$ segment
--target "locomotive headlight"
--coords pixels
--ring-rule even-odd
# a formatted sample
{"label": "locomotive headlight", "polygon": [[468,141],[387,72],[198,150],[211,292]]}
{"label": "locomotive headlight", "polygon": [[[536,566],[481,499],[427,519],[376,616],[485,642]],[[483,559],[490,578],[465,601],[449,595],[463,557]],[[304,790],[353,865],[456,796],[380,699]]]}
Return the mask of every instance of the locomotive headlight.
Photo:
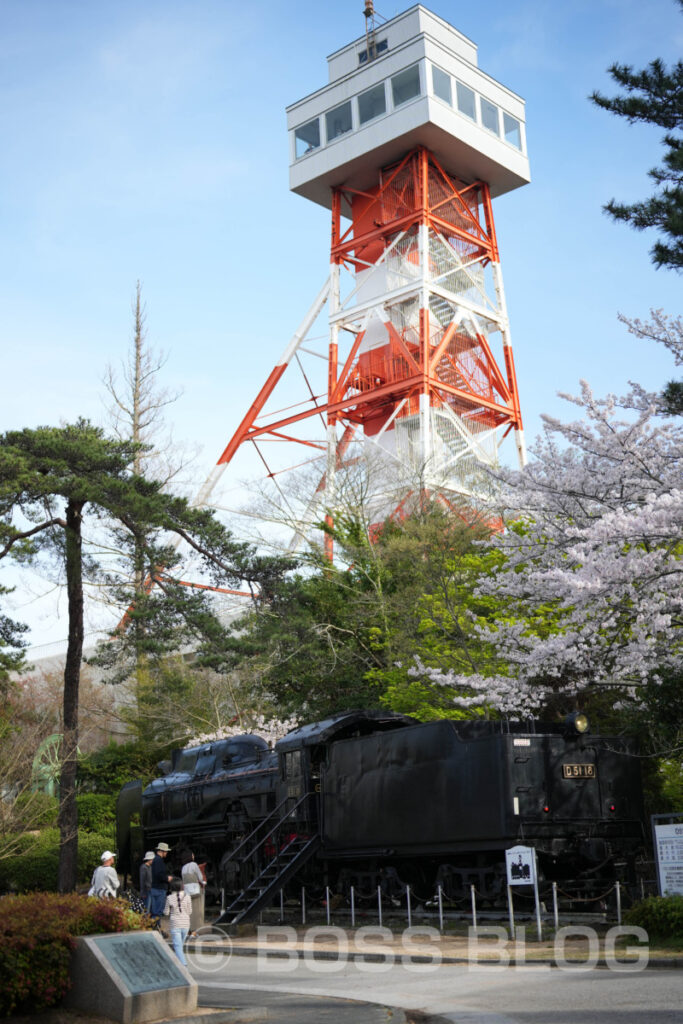
{"label": "locomotive headlight", "polygon": [[568,715],[565,721],[565,725],[568,731],[583,734],[587,732],[589,728],[589,720],[585,713],[576,711]]}

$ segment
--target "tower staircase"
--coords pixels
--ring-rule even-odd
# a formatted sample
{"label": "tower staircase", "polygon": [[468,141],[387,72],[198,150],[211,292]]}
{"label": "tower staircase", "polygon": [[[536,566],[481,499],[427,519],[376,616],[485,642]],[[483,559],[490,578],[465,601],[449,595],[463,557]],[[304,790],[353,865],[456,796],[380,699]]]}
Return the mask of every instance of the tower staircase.
{"label": "tower staircase", "polygon": [[[315,794],[307,793],[294,804],[288,796],[240,843],[222,863],[223,871],[231,863],[239,865],[240,873],[251,876],[251,881],[220,915],[215,924],[232,925],[252,920],[263,909],[271,904],[275,896],[300,870],[315,855],[321,844],[320,832],[304,833],[298,831],[306,804],[315,800]],[[264,864],[266,852],[272,848],[272,852]]]}

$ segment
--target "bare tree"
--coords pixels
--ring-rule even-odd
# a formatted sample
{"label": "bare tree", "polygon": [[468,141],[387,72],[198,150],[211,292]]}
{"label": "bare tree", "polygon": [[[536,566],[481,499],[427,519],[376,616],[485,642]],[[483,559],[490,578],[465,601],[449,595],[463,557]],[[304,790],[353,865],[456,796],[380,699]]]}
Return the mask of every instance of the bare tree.
{"label": "bare tree", "polygon": [[160,386],[158,378],[168,360],[168,354],[149,347],[146,330],[146,309],[142,299],[141,283],[138,279],[132,305],[133,319],[133,336],[129,350],[118,372],[111,364],[107,366],[103,380],[109,399],[107,406],[115,436],[123,440],[130,440],[142,446],[135,457],[133,468],[136,474],[151,476],[168,486],[172,479],[178,483],[178,477],[197,454],[185,445],[178,445],[173,438],[172,428],[168,428],[164,419],[164,409],[182,397],[182,389],[174,390]]}

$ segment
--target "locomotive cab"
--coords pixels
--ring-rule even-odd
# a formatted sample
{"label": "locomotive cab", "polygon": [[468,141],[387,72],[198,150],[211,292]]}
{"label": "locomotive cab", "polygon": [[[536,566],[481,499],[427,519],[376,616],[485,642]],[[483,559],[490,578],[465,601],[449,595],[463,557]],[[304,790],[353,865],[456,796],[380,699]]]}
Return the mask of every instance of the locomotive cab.
{"label": "locomotive cab", "polygon": [[366,736],[374,733],[392,730],[415,724],[414,720],[406,716],[391,712],[359,710],[338,714],[322,721],[293,730],[276,743],[279,770],[278,777],[277,802],[287,801],[290,816],[300,829],[309,832],[317,831],[320,815],[320,803],[325,770],[329,759],[330,749],[339,741]]}

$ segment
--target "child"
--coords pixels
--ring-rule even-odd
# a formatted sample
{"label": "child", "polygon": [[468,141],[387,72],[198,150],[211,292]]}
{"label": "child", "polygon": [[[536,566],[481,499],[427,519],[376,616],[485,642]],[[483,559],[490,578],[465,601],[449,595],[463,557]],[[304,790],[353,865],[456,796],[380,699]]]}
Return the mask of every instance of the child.
{"label": "child", "polygon": [[170,884],[171,891],[167,897],[163,913],[170,918],[170,934],[173,947],[176,954],[183,965],[188,966],[183,950],[183,946],[189,930],[192,907],[191,897],[184,891],[182,881],[175,879]]}

